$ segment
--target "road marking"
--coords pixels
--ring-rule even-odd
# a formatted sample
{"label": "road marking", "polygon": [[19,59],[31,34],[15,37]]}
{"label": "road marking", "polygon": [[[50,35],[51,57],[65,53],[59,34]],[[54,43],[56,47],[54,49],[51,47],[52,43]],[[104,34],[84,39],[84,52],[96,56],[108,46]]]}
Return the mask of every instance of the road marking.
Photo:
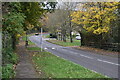
{"label": "road marking", "polygon": [[56,48],[51,48],[54,49]]}
{"label": "road marking", "polygon": [[81,54],[79,55],[87,58],[92,59],[94,58],[87,56]]}
{"label": "road marking", "polygon": [[46,49],[48,48],[43,48]]}
{"label": "road marking", "polygon": [[120,65],[120,64],[115,63],[103,60],[99,59],[96,60],[107,63],[116,65]]}

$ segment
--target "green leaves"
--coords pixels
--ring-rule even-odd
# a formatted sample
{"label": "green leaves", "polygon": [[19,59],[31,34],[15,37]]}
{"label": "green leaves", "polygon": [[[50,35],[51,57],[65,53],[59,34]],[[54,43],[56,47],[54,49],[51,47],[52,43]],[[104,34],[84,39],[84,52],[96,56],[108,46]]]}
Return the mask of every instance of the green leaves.
{"label": "green leaves", "polygon": [[22,33],[23,31],[23,24],[25,19],[23,18],[25,18],[24,14],[20,13],[12,12],[11,13],[5,16],[4,17],[4,22],[3,20],[4,25],[3,23],[4,28],[3,26],[3,31],[7,31],[6,30],[11,33]]}
{"label": "green leaves", "polygon": [[12,78],[15,74],[15,72],[13,70],[13,64],[8,64],[3,67],[2,68],[2,78]]}
{"label": "green leaves", "polygon": [[[27,3],[23,2],[21,3],[22,7],[22,13],[24,13],[26,17],[25,20],[26,22],[30,23],[30,24],[35,26],[36,25],[39,23],[39,20],[38,20],[43,14],[45,10],[41,8],[41,4],[40,6],[38,2],[31,2]],[[28,26],[24,26],[26,27]],[[27,29],[28,28],[26,28],[26,29]]]}

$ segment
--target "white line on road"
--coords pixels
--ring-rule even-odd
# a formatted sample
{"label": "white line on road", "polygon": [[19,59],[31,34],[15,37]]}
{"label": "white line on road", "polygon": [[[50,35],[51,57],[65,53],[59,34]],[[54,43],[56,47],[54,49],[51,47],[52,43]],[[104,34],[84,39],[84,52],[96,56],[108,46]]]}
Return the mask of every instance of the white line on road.
{"label": "white line on road", "polygon": [[81,54],[79,55],[87,58],[92,59],[94,58],[87,56]]}
{"label": "white line on road", "polygon": [[116,65],[120,65],[120,64],[115,63],[103,60],[99,59],[96,60],[107,63]]}
{"label": "white line on road", "polygon": [[54,49],[56,48],[51,48]]}
{"label": "white line on road", "polygon": [[43,48],[46,49],[48,48]]}

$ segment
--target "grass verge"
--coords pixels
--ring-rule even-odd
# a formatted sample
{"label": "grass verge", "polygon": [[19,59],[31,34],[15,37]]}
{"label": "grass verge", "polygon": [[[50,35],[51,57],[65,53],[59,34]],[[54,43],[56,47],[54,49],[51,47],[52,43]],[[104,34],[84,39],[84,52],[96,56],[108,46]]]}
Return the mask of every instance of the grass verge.
{"label": "grass verge", "polygon": [[[21,40],[26,41],[26,35],[21,38],[23,39]],[[35,34],[33,33],[34,34],[29,34],[28,33],[27,38]]]}
{"label": "grass verge", "polygon": [[45,40],[51,43],[63,46],[67,47],[65,46],[80,46],[81,44],[79,40],[74,40],[74,42],[72,42],[72,43],[68,41],[66,42],[65,42],[58,40]]}
{"label": "grass verge", "polygon": [[[34,45],[34,43],[29,40],[28,41],[28,45]],[[22,39],[24,41],[26,41],[26,36],[23,36]],[[35,34],[29,34],[28,36],[27,34],[27,38],[33,35]]]}
{"label": "grass verge", "polygon": [[27,49],[29,50],[38,51],[41,49],[38,47],[28,47]]}
{"label": "grass verge", "polygon": [[[56,56],[51,53],[45,51],[38,53],[34,53],[32,56],[32,60],[35,65],[36,69],[37,69],[37,71],[41,73],[42,72],[46,74],[44,75],[48,78],[106,78],[106,77],[98,73],[93,72],[79,65],[73,63],[67,60],[65,60],[61,58]],[[27,50],[38,50],[39,52],[40,48],[37,47],[32,47]]]}

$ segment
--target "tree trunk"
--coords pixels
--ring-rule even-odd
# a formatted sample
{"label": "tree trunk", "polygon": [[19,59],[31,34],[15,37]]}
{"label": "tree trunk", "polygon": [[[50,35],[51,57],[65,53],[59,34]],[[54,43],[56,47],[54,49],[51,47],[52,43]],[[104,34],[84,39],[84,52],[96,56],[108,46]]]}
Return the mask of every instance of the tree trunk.
{"label": "tree trunk", "polygon": [[83,42],[83,35],[79,30],[80,37],[81,35],[80,45],[81,47],[84,43]]}
{"label": "tree trunk", "polygon": [[59,40],[59,35],[57,33],[57,38],[55,39]]}
{"label": "tree trunk", "polygon": [[61,36],[60,39],[62,42],[62,34],[59,36]]}
{"label": "tree trunk", "polygon": [[63,41],[66,42],[66,35],[64,33],[63,37]]}
{"label": "tree trunk", "polygon": [[66,42],[66,30],[63,30],[63,34],[62,32],[63,36],[63,41]]}
{"label": "tree trunk", "polygon": [[58,40],[60,40],[60,34],[58,34]]}
{"label": "tree trunk", "polygon": [[72,33],[71,32],[73,31],[70,31],[70,42],[72,43],[73,42],[72,37]]}
{"label": "tree trunk", "polygon": [[70,30],[70,42],[72,43],[73,42],[72,37],[72,29],[71,20],[70,11],[69,13],[69,20],[70,24],[69,22]]}
{"label": "tree trunk", "polygon": [[25,47],[29,46],[28,45],[28,41],[27,34],[27,30],[26,32],[26,40]]}
{"label": "tree trunk", "polygon": [[12,47],[14,51],[16,48],[16,39],[15,34],[12,34]]}

